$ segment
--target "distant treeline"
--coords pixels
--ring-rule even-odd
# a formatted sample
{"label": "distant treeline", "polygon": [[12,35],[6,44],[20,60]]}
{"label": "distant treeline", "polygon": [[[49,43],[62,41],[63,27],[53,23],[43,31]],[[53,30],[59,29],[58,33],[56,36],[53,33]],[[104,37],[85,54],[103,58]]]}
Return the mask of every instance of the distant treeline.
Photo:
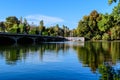
{"label": "distant treeline", "polygon": [[71,29],[70,31],[69,28],[67,26],[63,25],[61,29],[57,23],[55,26],[52,26],[48,27],[44,26],[44,21],[42,20],[40,21],[39,26],[34,25],[34,23],[30,25],[27,20],[27,19],[24,18],[24,21],[22,17],[19,19],[15,16],[9,16],[9,18],[8,16],[4,22],[2,20],[0,23],[0,32],[14,33],[15,35],[16,33],[23,34],[33,34],[42,35],[47,36],[45,35],[52,36],[64,36],[62,37],[73,36],[71,35],[72,33]]}

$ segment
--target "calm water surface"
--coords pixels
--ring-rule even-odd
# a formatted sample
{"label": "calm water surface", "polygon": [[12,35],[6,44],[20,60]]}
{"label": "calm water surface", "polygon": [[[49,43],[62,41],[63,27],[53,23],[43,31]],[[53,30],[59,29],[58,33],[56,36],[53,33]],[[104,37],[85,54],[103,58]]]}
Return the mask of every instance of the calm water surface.
{"label": "calm water surface", "polygon": [[60,43],[47,43],[36,45],[27,45],[21,46],[23,45],[2,46],[1,44],[0,49],[0,80],[114,80],[120,79],[120,42],[84,42],[86,43],[78,42],[62,42]]}

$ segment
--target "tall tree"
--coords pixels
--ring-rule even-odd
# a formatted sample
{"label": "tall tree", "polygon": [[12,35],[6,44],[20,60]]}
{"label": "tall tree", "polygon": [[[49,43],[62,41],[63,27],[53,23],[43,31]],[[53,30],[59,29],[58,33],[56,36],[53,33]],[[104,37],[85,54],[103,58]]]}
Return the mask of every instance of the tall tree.
{"label": "tall tree", "polygon": [[48,34],[51,36],[55,35],[54,34],[54,28],[52,27],[51,26],[48,30]]}
{"label": "tall tree", "polygon": [[54,28],[55,36],[58,36],[59,34],[59,25],[57,23],[56,26]]}
{"label": "tall tree", "polygon": [[65,25],[62,26],[63,32],[63,38],[65,35],[64,36],[65,31]]}
{"label": "tall tree", "polygon": [[83,36],[88,39],[90,39],[98,34],[99,34],[98,24],[99,23],[97,22],[101,20],[101,15],[95,10],[94,10],[89,14],[91,15],[86,16],[85,15],[81,21],[80,19],[80,22],[78,24],[77,31],[76,31],[78,36]]}
{"label": "tall tree", "polygon": [[42,19],[40,22],[40,26],[44,26],[44,21]]}
{"label": "tall tree", "polygon": [[6,22],[5,23],[7,30],[8,31],[10,31],[12,28],[14,24],[19,24],[19,21],[17,17],[13,16],[10,16],[6,18]]}
{"label": "tall tree", "polygon": [[43,35],[43,33],[45,30],[44,22],[45,21],[41,20],[39,26],[39,30],[41,35]]}
{"label": "tall tree", "polygon": [[112,15],[118,16],[120,13],[120,3],[118,3],[118,5],[113,8]]}

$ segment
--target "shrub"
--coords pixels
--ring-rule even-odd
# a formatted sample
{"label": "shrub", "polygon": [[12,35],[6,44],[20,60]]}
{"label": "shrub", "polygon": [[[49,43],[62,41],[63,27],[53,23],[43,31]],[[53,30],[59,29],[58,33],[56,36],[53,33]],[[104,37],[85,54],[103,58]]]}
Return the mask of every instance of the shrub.
{"label": "shrub", "polygon": [[97,35],[93,37],[92,40],[101,40],[101,35]]}
{"label": "shrub", "polygon": [[102,36],[102,40],[110,40],[110,37],[108,33],[104,33]]}

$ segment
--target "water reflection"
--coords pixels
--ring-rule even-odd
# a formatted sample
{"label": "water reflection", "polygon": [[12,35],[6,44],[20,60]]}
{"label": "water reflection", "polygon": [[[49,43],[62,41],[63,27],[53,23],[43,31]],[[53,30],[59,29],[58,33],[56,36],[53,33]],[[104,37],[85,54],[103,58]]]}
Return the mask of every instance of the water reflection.
{"label": "water reflection", "polygon": [[99,67],[99,71],[101,75],[100,78],[100,80],[120,80],[120,70],[117,70],[113,67],[112,67],[111,63],[107,63],[109,62],[105,63],[104,65],[100,65]]}
{"label": "water reflection", "polygon": [[[79,61],[82,62],[83,66],[88,67],[90,67],[92,72],[95,73],[96,71],[100,71],[99,72],[101,75],[100,80],[120,80],[120,68],[118,69],[114,69],[116,68],[112,66],[114,66],[118,63],[120,62],[120,42],[86,42],[85,45],[85,47],[77,46],[72,47],[77,51]],[[118,67],[117,65],[116,67]]]}
{"label": "water reflection", "polygon": [[90,67],[93,72],[95,72],[97,70],[98,66],[104,63],[105,62],[111,62],[114,66],[117,62],[115,61],[120,61],[120,42],[86,42],[85,45],[85,47],[77,46],[72,47],[77,51],[78,55],[78,57],[79,61],[83,63],[83,66],[87,66]]}
{"label": "water reflection", "polygon": [[23,45],[13,46],[0,46],[0,57],[5,58],[7,64],[15,64],[18,62],[16,61],[24,60],[25,61],[27,57],[31,54],[39,53],[39,57],[42,62],[43,56],[45,51],[51,51],[57,55],[58,55],[58,51],[62,50],[63,55],[65,51],[69,49],[69,46],[66,45],[62,43],[44,43],[46,44],[34,45],[27,45],[21,46]]}
{"label": "water reflection", "polygon": [[6,62],[6,64],[13,65],[20,61],[26,61],[29,55],[33,55],[37,53],[37,57],[38,55],[40,59],[38,60],[43,61],[45,54],[45,52],[49,52],[52,53],[47,56],[50,57],[51,55],[52,54],[58,56],[60,54],[59,52],[60,50],[62,55],[63,54],[68,54],[68,50],[72,49],[76,52],[79,62],[82,63],[83,67],[89,67],[93,73],[96,73],[97,71],[101,74],[100,79],[101,80],[115,80],[120,79],[120,73],[119,69],[115,70],[116,64],[118,64],[120,61],[120,42],[91,42],[79,43],[77,42],[73,43],[70,42],[66,43],[47,43],[36,45],[27,45],[21,46],[23,45],[13,46],[0,46],[0,58],[4,58]]}

